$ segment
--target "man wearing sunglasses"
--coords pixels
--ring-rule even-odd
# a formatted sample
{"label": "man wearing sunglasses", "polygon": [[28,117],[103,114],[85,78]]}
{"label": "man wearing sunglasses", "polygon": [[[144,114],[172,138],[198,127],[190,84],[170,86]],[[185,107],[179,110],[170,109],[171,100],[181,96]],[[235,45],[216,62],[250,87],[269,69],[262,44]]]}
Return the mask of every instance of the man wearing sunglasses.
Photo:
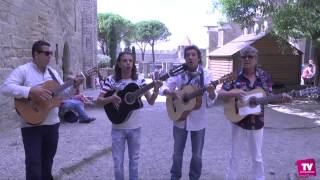
{"label": "man wearing sunglasses", "polygon": [[[40,86],[40,85],[49,80],[54,80],[60,84],[64,84],[58,73],[55,70],[48,66],[52,53],[49,43],[44,41],[36,41],[32,47],[32,61],[18,67],[13,71],[5,81],[0,90],[4,95],[13,97],[18,99],[21,98],[26,98],[37,101],[37,100],[48,101],[52,100],[52,92]],[[27,123],[21,119],[21,130],[25,153],[26,177],[27,180],[53,180],[52,171],[53,160],[57,149],[59,133],[58,132],[59,127],[58,108],[53,108],[46,119],[40,125],[32,125]],[[80,78],[75,78],[75,87],[79,86],[84,80]],[[73,93],[73,88],[69,88],[63,92],[65,95]]]}
{"label": "man wearing sunglasses", "polygon": [[[252,161],[252,168],[250,174],[250,179],[255,180],[265,180],[262,152],[262,145],[264,125],[264,109],[261,105],[262,112],[258,115],[250,114],[240,121],[236,123],[231,123],[232,147],[229,163],[229,167],[226,174],[226,180],[236,180],[240,179],[239,165],[239,161],[243,146],[248,145]],[[257,63],[258,61],[258,50],[251,46],[247,46],[240,51],[241,63],[242,67],[235,82],[229,83],[224,83],[221,89],[218,93],[220,98],[235,98],[240,99],[246,96],[246,92],[254,89],[260,87],[269,95],[272,93],[272,83],[270,75],[265,71],[258,67]],[[282,102],[287,102],[291,101],[291,97],[286,94],[282,94]],[[229,91],[236,88],[240,90],[231,92]]]}

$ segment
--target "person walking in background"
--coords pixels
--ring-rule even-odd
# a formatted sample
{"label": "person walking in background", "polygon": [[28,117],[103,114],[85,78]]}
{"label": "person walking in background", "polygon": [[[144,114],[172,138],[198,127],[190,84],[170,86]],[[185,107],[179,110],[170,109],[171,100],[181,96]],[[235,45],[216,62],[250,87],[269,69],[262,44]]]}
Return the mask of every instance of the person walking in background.
{"label": "person walking in background", "polygon": [[308,85],[313,84],[314,76],[313,65],[311,64],[309,64],[305,66],[302,73],[301,77],[303,81],[303,85]]}

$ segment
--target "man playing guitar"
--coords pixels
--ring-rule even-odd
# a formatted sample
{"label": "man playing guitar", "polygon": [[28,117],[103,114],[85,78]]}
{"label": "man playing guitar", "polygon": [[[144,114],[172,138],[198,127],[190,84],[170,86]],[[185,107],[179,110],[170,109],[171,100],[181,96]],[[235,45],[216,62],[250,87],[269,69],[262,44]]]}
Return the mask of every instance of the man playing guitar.
{"label": "man playing guitar", "polygon": [[202,67],[201,58],[201,53],[198,47],[193,45],[185,48],[184,55],[187,67],[187,71],[186,72],[170,78],[166,81],[165,85],[160,89],[160,93],[164,95],[179,99],[181,100],[183,98],[177,91],[188,85],[192,85],[198,87],[202,87],[205,85],[209,84],[207,91],[202,96],[202,102],[201,107],[197,110],[193,110],[185,119],[175,122],[173,127],[174,147],[173,158],[173,162],[171,170],[171,179],[180,179],[181,177],[183,154],[188,133],[190,131],[191,135],[192,149],[192,157],[190,167],[189,175],[190,179],[199,179],[201,175],[202,163],[202,151],[204,143],[205,132],[205,128],[207,125],[207,121],[204,117],[205,112],[207,103],[212,104],[216,97],[214,85],[210,85],[211,80],[213,80],[213,75],[209,70]]}
{"label": "man playing guitar", "polygon": [[[141,132],[141,127],[139,117],[143,112],[143,108],[137,109],[132,111],[127,120],[119,124],[112,123],[112,128],[111,134],[112,138],[112,154],[114,162],[114,175],[116,180],[124,180],[124,167],[123,167],[125,147],[126,141],[128,145],[129,159],[129,179],[138,179],[138,164],[140,148]],[[135,65],[135,61],[131,52],[121,52],[118,56],[115,66],[115,74],[107,77],[101,90],[101,92],[97,100],[98,103],[104,105],[112,103],[115,107],[120,107],[121,103],[125,103],[124,100],[117,95],[117,92],[124,89],[129,84],[134,83],[141,87],[146,85],[146,81],[142,76],[138,76],[137,69]],[[152,94],[148,91],[144,94],[149,104],[153,105],[158,95],[160,86],[162,86],[162,81],[155,81],[154,89]],[[110,96],[106,96],[107,92],[117,90]]]}
{"label": "man playing guitar", "polygon": [[[40,86],[47,81],[54,80],[60,84],[64,84],[57,72],[48,66],[52,53],[49,43],[44,41],[36,41],[32,47],[32,61],[18,67],[12,72],[1,87],[1,91],[4,95],[13,97],[18,99],[23,98],[29,99],[35,102],[50,102],[52,99],[52,92]],[[52,174],[52,170],[53,160],[57,149],[59,133],[58,132],[59,127],[58,108],[54,107],[50,112],[48,116],[39,124],[35,125],[29,124],[25,121],[21,119],[21,129],[23,142],[25,151],[26,179],[30,180],[53,179]],[[79,86],[84,80],[80,78],[76,78],[74,84],[75,87]],[[73,92],[71,87],[63,92],[65,94],[70,94]]]}
{"label": "man playing guitar", "polygon": [[[236,180],[240,179],[239,174],[239,169],[238,162],[241,151],[241,149],[246,141],[248,144],[250,153],[252,157],[252,168],[250,176],[250,179],[259,180],[263,180],[265,179],[262,155],[261,148],[262,150],[262,144],[264,121],[264,109],[262,104],[261,107],[261,113],[257,115],[250,114],[240,121],[236,123],[231,123],[232,139],[232,149],[230,157],[229,166],[226,175],[226,180]],[[240,99],[246,96],[246,91],[250,91],[256,88],[260,87],[265,91],[267,95],[272,93],[272,82],[269,74],[257,66],[257,61],[258,51],[254,47],[248,46],[243,49],[240,52],[242,66],[242,70],[238,75],[238,77],[236,81],[232,83],[224,83],[221,89],[218,93],[220,97],[225,99],[232,98]],[[282,94],[282,102],[287,102],[291,101],[291,97],[286,94]],[[237,89],[237,91],[232,91],[233,89]]]}

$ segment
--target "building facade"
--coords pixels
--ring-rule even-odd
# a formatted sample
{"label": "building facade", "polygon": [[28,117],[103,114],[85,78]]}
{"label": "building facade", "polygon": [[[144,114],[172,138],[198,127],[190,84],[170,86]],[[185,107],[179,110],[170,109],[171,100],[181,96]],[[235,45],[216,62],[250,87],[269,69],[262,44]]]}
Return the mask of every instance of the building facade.
{"label": "building facade", "polygon": [[[33,43],[38,40],[44,40],[50,43],[54,53],[51,59],[50,65],[57,70],[64,79],[71,73],[76,74],[91,67],[96,66],[97,18],[97,1],[95,0],[38,0],[0,0],[0,84],[14,68],[31,60],[32,59],[31,48]],[[0,95],[0,128],[5,121],[10,121],[15,115],[12,98],[8,98]]]}

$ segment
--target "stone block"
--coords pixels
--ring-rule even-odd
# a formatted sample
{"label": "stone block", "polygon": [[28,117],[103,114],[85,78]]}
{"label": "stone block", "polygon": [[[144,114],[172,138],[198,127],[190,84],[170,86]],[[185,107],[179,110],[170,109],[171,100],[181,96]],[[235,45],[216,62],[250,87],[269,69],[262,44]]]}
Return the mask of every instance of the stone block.
{"label": "stone block", "polygon": [[7,35],[9,34],[5,35],[0,35],[0,47],[11,47],[12,43],[11,35]]}
{"label": "stone block", "polygon": [[7,23],[1,21],[1,18],[0,20],[0,34],[5,35],[7,35],[12,34],[12,30],[11,26]]}
{"label": "stone block", "polygon": [[2,84],[5,79],[6,77],[7,79],[7,76],[11,73],[13,69],[11,68],[0,68],[0,84]]}
{"label": "stone block", "polygon": [[12,39],[12,47],[15,48],[24,48],[28,47],[28,43],[27,39],[16,36],[13,36]]}

